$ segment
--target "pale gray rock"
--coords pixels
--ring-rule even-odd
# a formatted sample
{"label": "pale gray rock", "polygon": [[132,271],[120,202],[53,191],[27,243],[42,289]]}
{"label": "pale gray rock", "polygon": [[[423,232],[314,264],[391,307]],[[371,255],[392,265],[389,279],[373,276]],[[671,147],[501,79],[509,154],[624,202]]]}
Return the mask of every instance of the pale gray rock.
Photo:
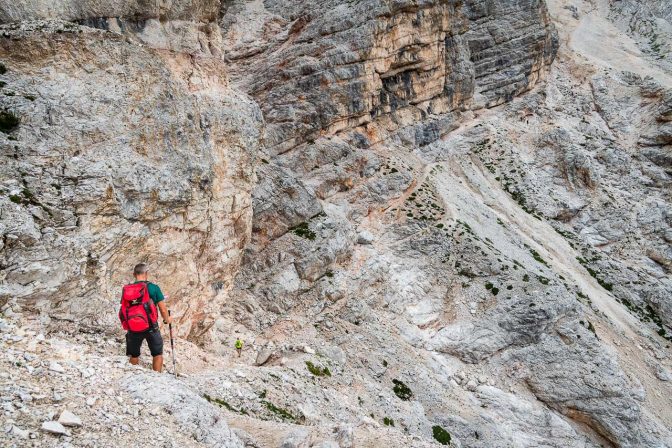
{"label": "pale gray rock", "polygon": [[359,232],[357,238],[357,243],[363,245],[367,245],[372,244],[375,238],[372,233],[366,230]]}
{"label": "pale gray rock", "polygon": [[64,426],[73,427],[77,427],[82,426],[82,421],[78,416],[66,409],[64,409],[59,416],[58,422]]}
{"label": "pale gray rock", "polygon": [[60,423],[55,421],[46,421],[42,423],[41,428],[44,431],[52,434],[61,435],[68,435],[69,433],[67,429]]}
{"label": "pale gray rock", "polygon": [[294,429],[286,436],[280,444],[280,448],[300,448],[304,445],[308,438],[309,434],[308,430],[300,429]]}
{"label": "pale gray rock", "polygon": [[11,435],[22,439],[28,439],[30,434],[29,430],[22,429],[17,426],[13,425],[11,429]]}
{"label": "pale gray rock", "polygon": [[273,355],[274,351],[273,347],[267,345],[260,350],[258,351],[255,362],[255,365],[260,366],[264,365],[270,358]]}
{"label": "pale gray rock", "polygon": [[55,361],[51,361],[49,365],[49,370],[58,373],[64,373],[65,371],[64,367],[62,365]]}

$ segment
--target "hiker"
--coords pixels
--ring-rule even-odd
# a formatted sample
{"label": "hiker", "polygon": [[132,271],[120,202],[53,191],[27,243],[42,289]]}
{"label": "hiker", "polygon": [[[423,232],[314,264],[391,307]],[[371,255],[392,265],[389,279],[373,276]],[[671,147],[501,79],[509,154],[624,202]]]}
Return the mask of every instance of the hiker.
{"label": "hiker", "polygon": [[239,336],[237,336],[237,338],[235,342],[235,347],[239,357],[241,356],[243,345],[243,343]]}
{"label": "hiker", "polygon": [[146,340],[153,358],[152,367],[154,371],[161,372],[163,364],[163,340],[159,330],[157,307],[161,314],[164,324],[170,324],[172,320],[164,301],[164,297],[159,286],[148,281],[148,267],[144,262],[136,265],[133,271],[135,282],[123,287],[121,306],[119,313],[119,317],[122,323],[122,327],[126,330],[126,353],[131,364],[135,365],[139,363],[142,342]]}

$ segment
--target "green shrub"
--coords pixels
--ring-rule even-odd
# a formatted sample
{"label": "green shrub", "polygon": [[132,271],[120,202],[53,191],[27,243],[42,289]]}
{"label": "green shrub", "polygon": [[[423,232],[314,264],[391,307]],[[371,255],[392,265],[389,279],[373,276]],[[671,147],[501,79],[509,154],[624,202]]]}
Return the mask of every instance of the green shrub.
{"label": "green shrub", "polygon": [[331,376],[330,370],[327,367],[321,368],[319,366],[315,366],[311,361],[305,361],[306,365],[308,369],[313,375],[318,376]]}
{"label": "green shrub", "polygon": [[314,232],[309,229],[307,221],[289,229],[298,236],[305,238],[309,240],[315,240],[316,236]]}
{"label": "green shrub", "polygon": [[534,259],[538,262],[548,267],[548,265],[547,263],[540,255],[536,250],[530,248],[529,250]]}
{"label": "green shrub", "polygon": [[384,417],[383,422],[385,426],[390,426],[394,427],[395,426],[394,421],[393,419],[386,417]]}
{"label": "green shrub", "polygon": [[239,413],[244,415],[248,415],[248,412],[244,409],[236,409],[232,407],[229,403],[222,399],[212,397],[207,394],[203,394],[204,398],[211,403],[217,404],[218,406],[223,407],[232,412],[234,412]]}
{"label": "green shrub", "polygon": [[5,110],[6,111],[0,111],[0,132],[8,134],[14,130],[19,125],[20,121],[18,117],[9,111]]}
{"label": "green shrub", "polygon": [[413,395],[411,389],[401,381],[397,379],[393,379],[392,381],[394,385],[393,391],[401,400],[408,401]]}
{"label": "green shrub", "polygon": [[296,422],[298,419],[286,409],[276,406],[272,403],[270,401],[262,400],[262,402],[267,409],[275,414],[283,420],[287,420],[291,422]]}
{"label": "green shrub", "polygon": [[432,426],[433,436],[440,444],[445,445],[449,445],[451,442],[451,437],[450,433],[440,426],[438,425]]}

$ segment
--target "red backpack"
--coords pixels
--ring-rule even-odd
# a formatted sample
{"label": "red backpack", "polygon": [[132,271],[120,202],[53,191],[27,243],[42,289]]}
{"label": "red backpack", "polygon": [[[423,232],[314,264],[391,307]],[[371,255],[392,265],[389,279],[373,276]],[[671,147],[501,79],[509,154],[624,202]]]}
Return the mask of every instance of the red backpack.
{"label": "red backpack", "polygon": [[123,329],[132,332],[143,332],[148,330],[156,325],[158,318],[157,308],[149,295],[147,283],[142,282],[124,285],[122,292],[121,306],[119,312],[119,316]]}

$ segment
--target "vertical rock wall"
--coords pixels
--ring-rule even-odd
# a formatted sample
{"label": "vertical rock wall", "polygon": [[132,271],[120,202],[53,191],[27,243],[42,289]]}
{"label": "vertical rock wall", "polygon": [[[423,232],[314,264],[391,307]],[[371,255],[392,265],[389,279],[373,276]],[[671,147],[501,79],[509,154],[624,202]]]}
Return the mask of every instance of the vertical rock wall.
{"label": "vertical rock wall", "polygon": [[176,314],[185,316],[183,330],[195,337],[208,327],[206,315],[216,309],[239,266],[240,255],[251,230],[251,191],[255,182],[254,167],[262,119],[255,104],[229,87],[224,65],[218,59],[157,51],[129,42],[120,35],[60,22],[36,22],[4,27],[0,47],[0,58],[5,68],[2,107],[21,121],[15,129],[0,135],[2,152],[0,209],[2,214],[2,301],[13,297],[43,311],[42,315],[104,330],[116,330],[115,314],[120,286],[129,279],[133,264],[148,261],[154,278],[171,296]]}

